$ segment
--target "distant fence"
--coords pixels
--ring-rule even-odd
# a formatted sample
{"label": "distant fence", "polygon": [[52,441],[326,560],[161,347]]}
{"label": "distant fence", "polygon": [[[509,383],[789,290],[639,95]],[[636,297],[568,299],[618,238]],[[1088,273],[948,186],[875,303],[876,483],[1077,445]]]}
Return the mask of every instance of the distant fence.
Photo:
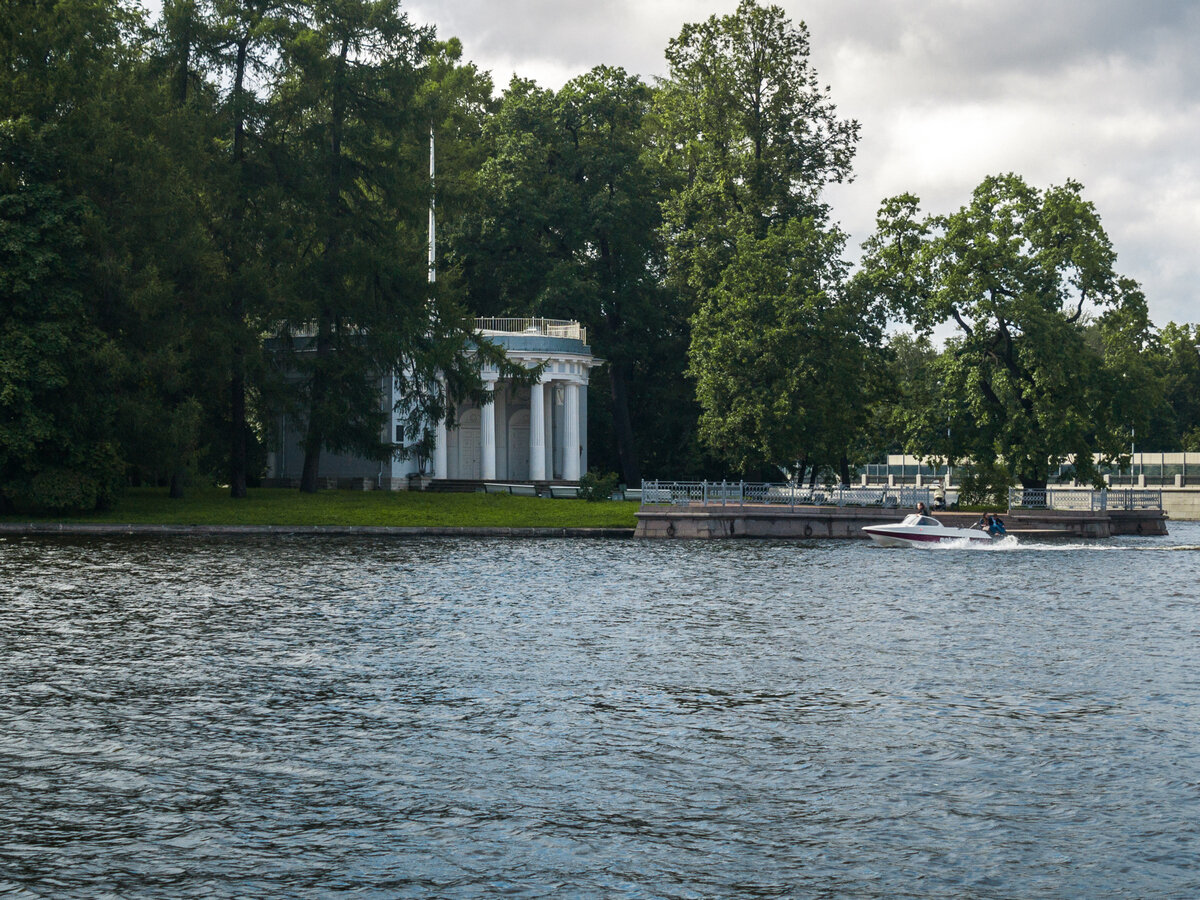
{"label": "distant fence", "polygon": [[[1123,466],[1106,462],[1097,453],[1093,460],[1096,469],[1112,487],[1182,487],[1200,485],[1200,452],[1137,452],[1122,460]],[[923,483],[941,482],[943,486],[956,485],[971,471],[971,463],[962,460],[957,468],[935,465],[912,456],[890,454],[885,462],[868,464],[859,468],[855,480],[865,478],[867,483],[914,483],[919,475]],[[1075,483],[1076,467],[1065,461],[1049,473],[1050,487],[1087,487]]]}
{"label": "distant fence", "polygon": [[[932,509],[934,489],[926,487],[902,486],[837,486],[826,488],[814,488],[795,484],[734,481],[643,481],[641,493],[642,506],[763,506],[786,507],[809,506],[868,506],[903,509],[912,509],[920,502]],[[1049,488],[1040,490],[1013,488],[1009,492],[1009,510],[1040,509],[1087,511],[1162,509],[1162,490],[1101,490]]]}
{"label": "distant fence", "polygon": [[914,508],[919,501],[931,506],[933,495],[932,488],[904,486],[888,487],[837,486],[829,488],[812,488],[788,483],[718,482],[644,481],[642,485],[642,505],[697,506],[733,506],[764,505],[786,507],[824,505],[829,506],[877,506],[887,508]]}
{"label": "distant fence", "polygon": [[1091,511],[1150,509],[1162,509],[1162,490],[1123,490],[1035,489],[1011,488],[1009,492],[1009,509],[1041,509]]}

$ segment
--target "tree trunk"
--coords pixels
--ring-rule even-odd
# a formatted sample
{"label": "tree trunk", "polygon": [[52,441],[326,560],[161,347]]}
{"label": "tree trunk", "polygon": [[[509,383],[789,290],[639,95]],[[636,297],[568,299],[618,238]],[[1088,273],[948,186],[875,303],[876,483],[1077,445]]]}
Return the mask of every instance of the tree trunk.
{"label": "tree trunk", "polygon": [[325,370],[326,360],[333,347],[332,327],[329,315],[322,314],[318,326],[316,340],[316,357],[309,397],[309,406],[306,436],[304,442],[305,455],[300,486],[300,491],[306,493],[316,493],[320,458],[324,441],[325,423],[323,419],[325,401],[329,386]]}
{"label": "tree trunk", "polygon": [[172,499],[182,499],[184,495],[184,477],[182,473],[177,472],[172,474],[170,480],[169,497]]}
{"label": "tree trunk", "polygon": [[315,494],[318,489],[318,473],[322,439],[317,426],[310,423],[305,442],[305,454],[299,491],[303,493]]}
{"label": "tree trunk", "polygon": [[191,78],[190,66],[193,37],[193,29],[195,22],[193,16],[189,13],[183,34],[179,35],[177,67],[174,78],[174,98],[177,105],[182,106],[187,103],[189,85]]}
{"label": "tree trunk", "polygon": [[611,392],[613,407],[613,422],[624,483],[629,487],[641,486],[641,477],[635,450],[633,432],[629,414],[627,384],[623,365],[614,361],[609,365]]}
{"label": "tree trunk", "polygon": [[300,492],[313,494],[317,492],[319,465],[323,442],[323,426],[319,411],[324,401],[325,387],[325,380],[323,372],[319,368],[314,374],[310,399],[308,421],[304,447],[305,453],[300,488]]}
{"label": "tree trunk", "polygon": [[235,200],[229,258],[231,282],[234,295],[231,299],[230,314],[233,341],[230,378],[230,497],[237,499],[246,498],[246,478],[247,458],[246,437],[247,429],[246,406],[245,364],[242,334],[245,322],[245,303],[238,277],[242,268],[241,250],[239,244],[246,186],[242,178],[245,153],[245,101],[244,80],[247,64],[249,35],[238,42],[233,99],[235,113],[232,160],[238,179],[239,191],[244,193]]}
{"label": "tree trunk", "polygon": [[[323,420],[326,394],[331,389],[326,371],[327,357],[334,351],[333,332],[334,312],[327,306],[320,310],[316,340],[316,358],[309,400],[309,410],[304,459],[300,488],[302,493],[316,493],[320,459],[327,423]],[[333,79],[330,118],[330,136],[328,181],[326,187],[326,226],[324,253],[326,260],[339,259],[341,231],[339,224],[342,208],[340,201],[343,169],[342,163],[341,140],[345,114],[345,101],[342,78],[348,56],[349,40],[343,38]],[[336,279],[330,268],[330,280],[326,285],[326,303],[333,304],[338,294]]]}
{"label": "tree trunk", "polygon": [[[230,482],[230,497],[237,499],[245,498],[247,494],[247,435],[245,369],[244,353],[240,345],[240,338],[234,337],[237,342],[232,355],[231,389]],[[234,322],[239,323],[244,317],[244,306],[240,299],[234,305],[232,316]]]}

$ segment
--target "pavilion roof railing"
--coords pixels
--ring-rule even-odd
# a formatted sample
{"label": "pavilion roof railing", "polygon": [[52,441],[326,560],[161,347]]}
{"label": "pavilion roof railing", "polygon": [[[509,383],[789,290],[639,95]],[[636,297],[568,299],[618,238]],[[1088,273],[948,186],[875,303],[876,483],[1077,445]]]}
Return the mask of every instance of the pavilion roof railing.
{"label": "pavilion roof railing", "polygon": [[528,334],[577,340],[587,344],[587,330],[576,321],[534,317],[530,318],[508,317],[480,317],[475,319],[475,327],[483,333],[520,334]]}
{"label": "pavilion roof railing", "polygon": [[[474,321],[476,329],[484,333],[521,335],[525,334],[578,340],[587,344],[587,329],[577,321],[536,317],[476,317]],[[297,323],[291,323],[288,329],[292,337],[315,337],[318,329],[316,320]],[[356,332],[360,329],[351,326],[351,330]]]}
{"label": "pavilion roof railing", "polygon": [[[270,336],[281,336],[285,332],[292,338],[312,338],[318,336],[319,324],[316,320],[275,324],[271,328]],[[342,323],[339,328],[342,333],[359,334],[365,333],[365,330],[355,325],[349,325]]]}

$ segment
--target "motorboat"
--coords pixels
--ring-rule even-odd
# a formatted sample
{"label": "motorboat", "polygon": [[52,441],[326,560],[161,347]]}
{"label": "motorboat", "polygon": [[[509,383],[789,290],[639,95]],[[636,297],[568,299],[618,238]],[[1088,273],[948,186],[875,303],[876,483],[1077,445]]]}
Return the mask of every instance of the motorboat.
{"label": "motorboat", "polygon": [[900,522],[891,524],[864,526],[863,530],[877,544],[887,547],[933,546],[943,543],[962,541],[984,544],[990,544],[992,539],[987,532],[973,528],[958,528],[946,526],[933,517],[919,514],[910,514]]}

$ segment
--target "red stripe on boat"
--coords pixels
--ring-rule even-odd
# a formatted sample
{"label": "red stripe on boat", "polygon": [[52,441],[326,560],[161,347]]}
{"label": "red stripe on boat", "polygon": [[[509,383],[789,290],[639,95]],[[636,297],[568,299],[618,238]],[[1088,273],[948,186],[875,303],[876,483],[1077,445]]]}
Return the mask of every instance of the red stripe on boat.
{"label": "red stripe on boat", "polygon": [[[881,531],[872,528],[869,533],[892,538],[912,541],[933,542],[939,542],[943,540],[943,536],[925,534],[910,532],[897,533],[893,532]],[[949,536],[946,540],[955,540],[960,539],[958,536]]]}

